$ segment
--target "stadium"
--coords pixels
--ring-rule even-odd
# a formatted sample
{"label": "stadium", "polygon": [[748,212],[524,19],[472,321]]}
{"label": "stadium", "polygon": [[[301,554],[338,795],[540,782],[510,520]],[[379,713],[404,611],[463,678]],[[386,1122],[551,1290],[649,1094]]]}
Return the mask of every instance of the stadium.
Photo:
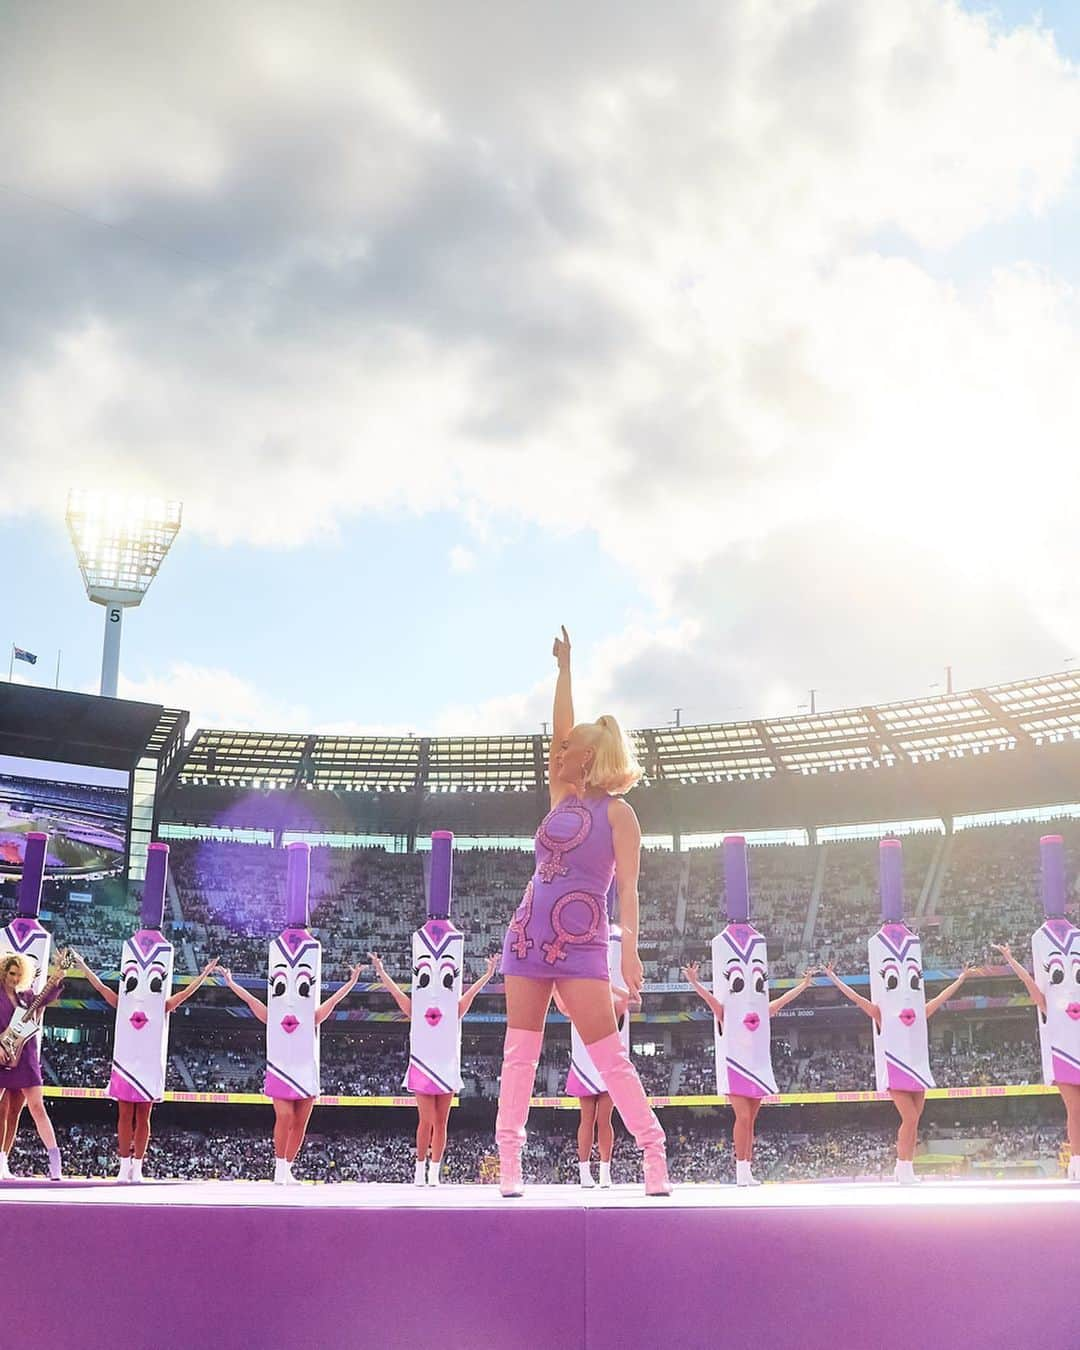
{"label": "stadium", "polygon": [[717,1344],[1075,1350],[1080,1157],[1080,422],[1080,5],[1062,0],[665,0],[150,5],[6,4],[0,46],[0,461],[6,679],[0,675],[0,1192],[18,1328],[46,1348],[157,1350],[211,1337],[217,1349],[712,1350]]}
{"label": "stadium", "polygon": [[[681,972],[692,961],[710,981],[710,940],[724,922],[723,836],[737,829],[748,839],[754,921],[768,937],[772,989],[789,990],[802,970],[832,964],[853,987],[866,987],[866,939],[877,923],[877,853],[882,837],[902,840],[911,924],[921,936],[928,997],[973,965],[972,979],[932,1025],[930,1052],[934,1075],[915,1163],[918,1175],[940,1182],[1045,1182],[1061,1176],[1068,1154],[1058,1093],[1042,1082],[1034,1006],[991,944],[1025,948],[1038,913],[1038,839],[1051,830],[1065,839],[1070,913],[1075,915],[1080,838],[1080,674],[1065,672],[1012,684],[904,703],[774,721],[640,730],[632,735],[648,777],[633,794],[643,827],[640,950],[646,971],[641,1010],[631,1016],[632,1057],[667,1132],[673,1181],[703,1189],[733,1181],[729,1110],[716,1089],[710,1016]],[[281,919],[288,845],[310,844],[311,927],[322,943],[324,989],[333,990],[373,950],[407,986],[411,930],[424,918],[431,830],[454,827],[453,916],[465,935],[466,979],[478,977],[533,871],[531,825],[541,813],[548,745],[539,737],[433,738],[325,737],[190,729],[183,711],[115,702],[110,754],[153,772],[153,834],[170,845],[164,933],[176,950],[176,978],[181,987],[215,956],[250,990],[264,989],[266,941]],[[875,1092],[871,1036],[863,1018],[818,975],[796,1006],[775,1016],[773,1054],[779,1092],[767,1102],[754,1156],[761,1180],[777,1183],[891,1181],[894,1118],[884,1093]],[[262,1028],[231,993],[212,982],[173,1019],[164,1102],[155,1116],[151,1166],[161,1180],[255,1183],[267,1175]],[[322,1033],[322,1094],[296,1174],[306,1182],[400,1185],[411,1178],[415,1111],[403,1087],[409,1024],[368,970]],[[41,1054],[46,1090],[73,1175],[113,1176],[118,1165],[108,1084],[113,1014],[74,971],[48,1021]],[[462,1024],[462,1087],[452,1122],[445,1178],[464,1187],[491,1184],[499,1173],[493,1135],[505,1012],[498,978],[482,991]],[[115,882],[46,876],[41,912],[57,946],[74,946],[106,980],[116,980],[119,950],[133,923],[130,898]],[[531,1186],[569,1188],[577,1178],[575,1098],[566,1094],[570,1028],[553,1010],[537,1082],[524,1172]],[[13,689],[4,707],[3,753],[72,753],[86,697]],[[638,1172],[633,1141],[620,1131],[613,1160],[615,1185],[630,1185]],[[24,1129],[10,1158],[15,1175],[40,1167],[37,1141]]]}

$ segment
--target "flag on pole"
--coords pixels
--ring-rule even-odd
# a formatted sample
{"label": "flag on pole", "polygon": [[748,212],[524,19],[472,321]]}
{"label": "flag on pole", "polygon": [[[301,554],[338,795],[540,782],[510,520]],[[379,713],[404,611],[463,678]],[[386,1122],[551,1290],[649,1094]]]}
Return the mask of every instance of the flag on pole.
{"label": "flag on pole", "polygon": [[38,659],[37,655],[30,652],[17,646],[14,646],[14,659],[24,661],[32,665],[36,664]]}

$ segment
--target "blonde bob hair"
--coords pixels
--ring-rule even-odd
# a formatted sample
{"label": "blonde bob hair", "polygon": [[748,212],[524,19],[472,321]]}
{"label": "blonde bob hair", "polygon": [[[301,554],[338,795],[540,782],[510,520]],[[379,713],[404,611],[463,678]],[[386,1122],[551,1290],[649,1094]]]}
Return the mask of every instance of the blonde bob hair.
{"label": "blonde bob hair", "polygon": [[575,729],[581,732],[588,746],[594,750],[594,757],[584,779],[584,787],[607,792],[614,795],[622,795],[631,790],[643,776],[644,771],[638,763],[632,746],[615,718],[610,715],[603,715],[594,722],[581,724]]}
{"label": "blonde bob hair", "polygon": [[6,983],[8,974],[12,966],[18,966],[20,974],[17,983],[17,991],[21,992],[30,987],[34,976],[34,966],[30,959],[19,953],[9,951],[0,954],[0,983]]}

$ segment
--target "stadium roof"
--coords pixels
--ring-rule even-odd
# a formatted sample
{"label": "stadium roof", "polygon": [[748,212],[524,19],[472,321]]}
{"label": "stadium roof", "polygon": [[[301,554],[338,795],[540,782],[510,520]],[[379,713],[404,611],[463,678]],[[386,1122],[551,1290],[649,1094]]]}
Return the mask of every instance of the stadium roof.
{"label": "stadium roof", "polygon": [[[904,702],[768,720],[647,729],[631,733],[650,784],[678,785],[756,781],[906,766],[1080,740],[1080,673],[1064,672],[1019,682]],[[549,738],[538,735],[439,737],[328,736],[206,729],[198,731],[185,750],[178,774],[178,786],[392,793],[531,793],[543,788]]]}

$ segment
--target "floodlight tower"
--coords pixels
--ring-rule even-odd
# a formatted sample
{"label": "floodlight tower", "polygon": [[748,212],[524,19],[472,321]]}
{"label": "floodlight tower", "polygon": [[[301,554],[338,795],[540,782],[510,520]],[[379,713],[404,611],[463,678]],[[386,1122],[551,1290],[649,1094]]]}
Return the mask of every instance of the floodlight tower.
{"label": "floodlight tower", "polygon": [[100,689],[101,696],[116,697],[123,609],[139,605],[180,529],[183,504],[159,499],[127,499],[99,491],[74,489],[69,493],[66,520],[89,600],[106,607]]}

